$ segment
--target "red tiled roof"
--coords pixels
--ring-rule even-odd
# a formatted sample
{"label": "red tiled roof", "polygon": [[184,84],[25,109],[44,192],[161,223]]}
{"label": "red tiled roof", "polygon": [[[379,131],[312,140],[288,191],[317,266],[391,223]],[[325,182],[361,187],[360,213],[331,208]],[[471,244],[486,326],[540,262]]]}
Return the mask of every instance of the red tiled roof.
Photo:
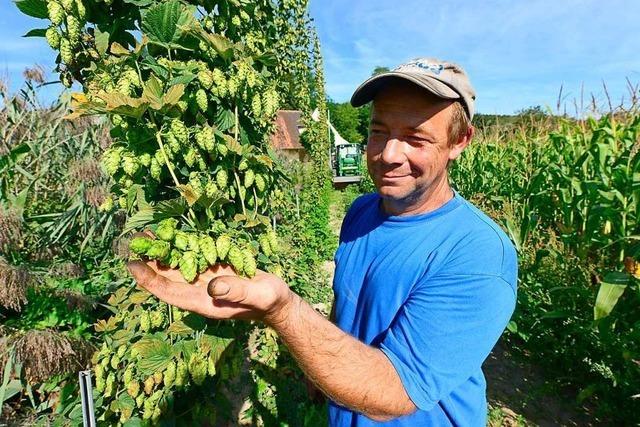
{"label": "red tiled roof", "polygon": [[275,149],[288,150],[303,150],[304,148],[300,142],[300,134],[298,128],[300,125],[301,112],[294,110],[280,110],[277,115],[276,122],[276,129],[274,133],[271,137],[271,144]]}

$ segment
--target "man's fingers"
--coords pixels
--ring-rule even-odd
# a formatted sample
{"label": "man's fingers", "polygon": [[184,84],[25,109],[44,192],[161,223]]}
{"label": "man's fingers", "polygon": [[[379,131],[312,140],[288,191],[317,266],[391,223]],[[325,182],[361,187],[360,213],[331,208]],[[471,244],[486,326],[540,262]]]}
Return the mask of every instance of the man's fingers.
{"label": "man's fingers", "polygon": [[160,297],[163,292],[163,289],[167,287],[168,282],[166,278],[160,275],[146,263],[142,261],[132,261],[127,264],[127,267],[138,284],[148,290],[152,293]]}
{"label": "man's fingers", "polygon": [[247,280],[237,276],[221,276],[213,279],[209,282],[207,291],[210,296],[216,300],[220,300],[235,303],[244,303],[248,297]]}

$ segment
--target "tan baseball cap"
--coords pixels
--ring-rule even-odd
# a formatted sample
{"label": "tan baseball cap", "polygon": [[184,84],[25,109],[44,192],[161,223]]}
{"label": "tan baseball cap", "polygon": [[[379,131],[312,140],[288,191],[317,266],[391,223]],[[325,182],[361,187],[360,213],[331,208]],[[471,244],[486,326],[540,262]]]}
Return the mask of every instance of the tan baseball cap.
{"label": "tan baseball cap", "polygon": [[378,74],[366,80],[355,90],[350,101],[352,106],[359,107],[373,100],[379,90],[391,80],[399,78],[407,80],[442,98],[449,99],[461,99],[470,121],[473,117],[474,113],[475,92],[465,71],[455,63],[425,57],[414,59],[397,67],[391,71]]}

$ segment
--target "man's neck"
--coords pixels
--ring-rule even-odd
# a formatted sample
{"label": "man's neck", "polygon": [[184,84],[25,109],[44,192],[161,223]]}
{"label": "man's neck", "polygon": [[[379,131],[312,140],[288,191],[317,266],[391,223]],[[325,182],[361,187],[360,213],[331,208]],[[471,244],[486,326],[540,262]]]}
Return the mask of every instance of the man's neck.
{"label": "man's neck", "polygon": [[442,206],[454,197],[454,193],[449,184],[446,178],[439,183],[425,192],[420,198],[410,201],[399,201],[387,199],[382,199],[382,209],[386,214],[396,216],[405,216],[423,214],[437,209]]}

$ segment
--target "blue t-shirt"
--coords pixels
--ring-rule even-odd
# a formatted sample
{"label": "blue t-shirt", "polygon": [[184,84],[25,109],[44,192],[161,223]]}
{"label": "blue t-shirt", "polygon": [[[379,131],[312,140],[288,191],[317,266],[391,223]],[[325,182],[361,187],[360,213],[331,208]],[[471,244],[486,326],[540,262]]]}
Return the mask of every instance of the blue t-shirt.
{"label": "blue t-shirt", "polygon": [[517,258],[514,247],[503,231],[488,217],[458,194],[438,209],[427,213],[409,216],[388,216],[381,209],[379,196],[375,193],[362,196],[355,201],[343,221],[339,247],[335,256],[336,268],[334,282],[336,324],[343,330],[367,344],[381,349],[393,364],[409,396],[418,410],[411,414],[385,423],[379,423],[330,401],[329,420],[331,426],[363,426],[378,425],[401,426],[485,426],[487,413],[486,384],[481,366],[502,333],[514,310],[516,300]]}

